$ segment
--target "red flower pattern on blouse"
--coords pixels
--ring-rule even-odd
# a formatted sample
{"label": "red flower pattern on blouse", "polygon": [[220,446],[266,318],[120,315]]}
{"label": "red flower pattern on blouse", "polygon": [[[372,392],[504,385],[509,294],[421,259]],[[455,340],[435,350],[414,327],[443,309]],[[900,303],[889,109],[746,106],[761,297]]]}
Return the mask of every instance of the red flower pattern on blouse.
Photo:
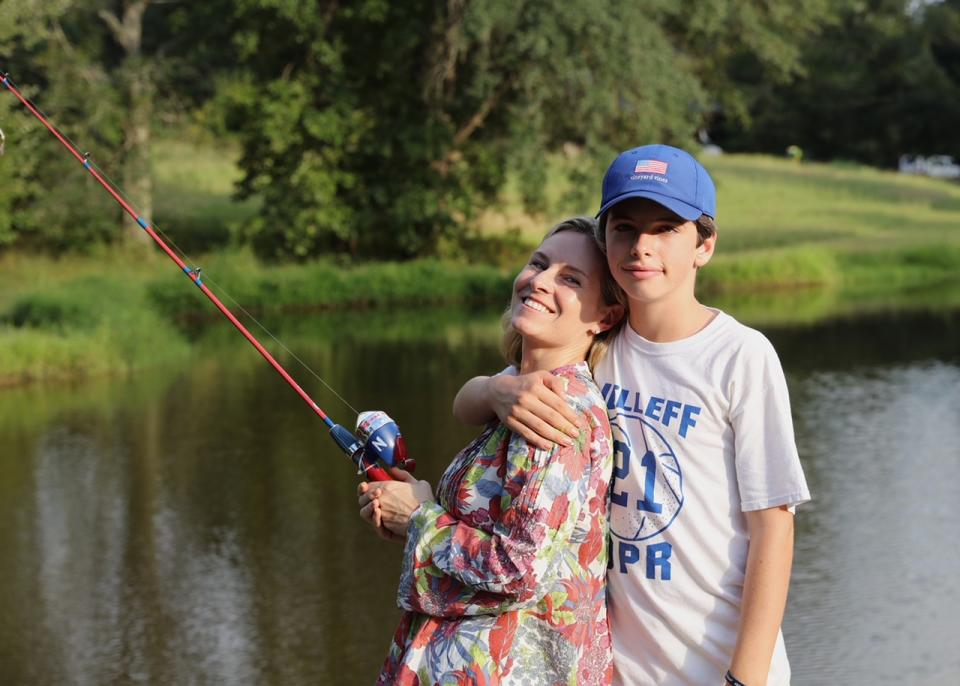
{"label": "red flower pattern on blouse", "polygon": [[492,425],[455,457],[438,484],[436,503],[425,503],[411,516],[397,601],[405,612],[380,675],[378,684],[464,684],[489,686],[514,684],[606,684],[612,681],[612,658],[605,600],[607,501],[613,462],[610,431],[605,405],[584,363],[554,370],[554,374],[565,381],[567,401],[580,416],[580,436],[572,447],[555,446],[551,451],[537,450],[502,425]]}

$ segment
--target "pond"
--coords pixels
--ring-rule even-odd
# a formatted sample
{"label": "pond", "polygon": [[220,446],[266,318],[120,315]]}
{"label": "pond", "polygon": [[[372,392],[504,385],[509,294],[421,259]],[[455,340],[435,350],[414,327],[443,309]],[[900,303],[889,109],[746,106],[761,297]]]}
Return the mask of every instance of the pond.
{"label": "pond", "polygon": [[[0,682],[7,684],[271,684],[372,684],[398,619],[395,592],[401,547],[377,539],[356,516],[356,478],[319,421],[262,360],[228,329],[210,324],[202,334],[195,357],[182,367],[64,387],[38,386],[0,391]],[[960,323],[960,309],[941,308],[929,311],[875,311],[803,326],[756,322],[780,351],[790,386],[798,444],[815,501],[799,511],[796,559],[784,632],[797,686],[820,684],[945,684],[960,679],[960,585]],[[391,318],[360,313],[289,318],[269,323],[291,348],[357,409],[386,409],[401,425],[422,477],[434,482],[452,455],[474,433],[450,417],[451,399],[466,377],[500,369],[496,311],[395,312]],[[351,425],[355,413],[294,362],[291,371],[334,419]]]}

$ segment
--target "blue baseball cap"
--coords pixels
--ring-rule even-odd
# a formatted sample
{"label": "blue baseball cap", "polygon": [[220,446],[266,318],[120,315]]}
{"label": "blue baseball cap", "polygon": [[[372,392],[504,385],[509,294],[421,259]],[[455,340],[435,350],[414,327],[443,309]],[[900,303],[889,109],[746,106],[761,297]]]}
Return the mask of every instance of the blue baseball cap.
{"label": "blue baseball cap", "polygon": [[616,204],[624,200],[637,197],[650,199],[667,208],[685,220],[694,221],[704,214],[716,219],[716,191],[714,183],[707,171],[695,158],[683,150],[668,145],[654,144],[638,147],[621,153],[609,167],[603,179],[601,207],[596,216],[600,217]]}

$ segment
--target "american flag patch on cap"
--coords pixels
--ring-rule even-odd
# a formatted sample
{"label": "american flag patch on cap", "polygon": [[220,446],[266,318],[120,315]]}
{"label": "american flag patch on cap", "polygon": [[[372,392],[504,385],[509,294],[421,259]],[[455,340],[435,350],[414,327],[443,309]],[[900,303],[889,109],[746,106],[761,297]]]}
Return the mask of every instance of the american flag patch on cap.
{"label": "american flag patch on cap", "polygon": [[668,167],[668,163],[656,160],[648,159],[642,159],[637,161],[634,171],[635,174],[644,173],[650,173],[662,175],[666,175]]}

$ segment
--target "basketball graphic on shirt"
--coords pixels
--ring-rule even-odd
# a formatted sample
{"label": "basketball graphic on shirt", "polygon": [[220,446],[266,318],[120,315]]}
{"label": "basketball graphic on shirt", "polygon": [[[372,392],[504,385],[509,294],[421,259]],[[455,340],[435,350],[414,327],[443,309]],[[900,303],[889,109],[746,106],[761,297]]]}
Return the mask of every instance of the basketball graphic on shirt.
{"label": "basketball graphic on shirt", "polygon": [[[648,539],[662,532],[673,522],[683,505],[682,474],[678,457],[667,441],[651,424],[637,416],[618,413],[611,423],[614,445],[615,464],[611,492],[611,513],[610,524],[612,534],[623,540],[636,541]],[[640,422],[643,444],[632,445],[628,433],[621,428],[629,422]]]}

